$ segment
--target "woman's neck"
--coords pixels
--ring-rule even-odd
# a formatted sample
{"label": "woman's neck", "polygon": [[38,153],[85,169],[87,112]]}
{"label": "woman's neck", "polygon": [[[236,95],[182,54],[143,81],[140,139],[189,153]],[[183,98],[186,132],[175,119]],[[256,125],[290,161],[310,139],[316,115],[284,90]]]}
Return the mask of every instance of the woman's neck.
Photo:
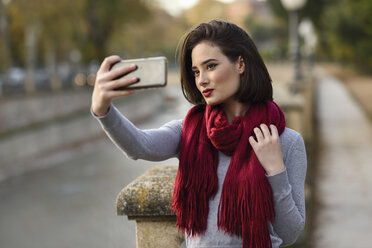
{"label": "woman's neck", "polygon": [[249,104],[236,101],[230,101],[232,102],[227,102],[222,105],[222,107],[228,119],[229,123],[232,123],[236,116],[244,116],[246,112],[249,108]]}

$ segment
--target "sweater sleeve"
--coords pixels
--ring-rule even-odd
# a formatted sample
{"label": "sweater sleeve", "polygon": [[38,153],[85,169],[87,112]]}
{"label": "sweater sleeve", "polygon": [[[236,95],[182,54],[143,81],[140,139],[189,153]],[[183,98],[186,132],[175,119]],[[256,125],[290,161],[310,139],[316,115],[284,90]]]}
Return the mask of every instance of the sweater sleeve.
{"label": "sweater sleeve", "polygon": [[304,186],[306,174],[307,161],[305,148],[303,140],[301,136],[298,133],[297,136],[293,141],[286,153],[284,161],[286,169],[275,175],[267,177],[271,185],[273,193],[275,213],[275,219],[272,224],[275,231],[282,240],[283,242],[281,246],[287,246],[295,242],[305,226],[305,207]]}
{"label": "sweater sleeve", "polygon": [[115,106],[111,105],[107,115],[98,117],[92,111],[92,114],[99,122],[105,132],[115,145],[129,157],[135,160],[138,159],[142,159],[152,161],[158,161],[165,160],[178,155],[180,142],[181,138],[183,121],[181,120],[173,121],[169,122],[157,129],[143,130],[139,129],[117,110]]}

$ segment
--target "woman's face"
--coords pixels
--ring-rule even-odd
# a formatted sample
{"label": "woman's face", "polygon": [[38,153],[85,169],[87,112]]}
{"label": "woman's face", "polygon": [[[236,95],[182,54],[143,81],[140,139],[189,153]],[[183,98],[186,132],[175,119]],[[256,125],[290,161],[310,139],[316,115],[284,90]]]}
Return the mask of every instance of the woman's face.
{"label": "woman's face", "polygon": [[200,91],[208,105],[227,104],[237,101],[234,97],[240,85],[240,76],[244,71],[244,63],[240,56],[237,62],[231,63],[229,59],[222,53],[219,47],[209,42],[201,42],[194,47],[191,54],[192,62],[192,71],[195,77],[195,82],[198,89]]}

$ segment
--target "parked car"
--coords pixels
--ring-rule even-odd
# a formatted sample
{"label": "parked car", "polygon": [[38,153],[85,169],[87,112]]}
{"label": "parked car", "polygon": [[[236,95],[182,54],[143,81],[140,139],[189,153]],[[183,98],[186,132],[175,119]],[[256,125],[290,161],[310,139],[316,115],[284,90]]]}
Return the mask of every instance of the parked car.
{"label": "parked car", "polygon": [[24,69],[20,67],[10,67],[3,75],[3,82],[2,86],[3,96],[7,95],[16,94],[24,92],[25,87],[24,86],[25,82],[26,74]]}
{"label": "parked car", "polygon": [[36,91],[45,90],[50,90],[51,88],[50,81],[50,77],[46,68],[39,68],[35,70],[35,76],[34,80],[35,86]]}
{"label": "parked car", "polygon": [[57,69],[57,74],[62,84],[62,88],[68,88],[72,87],[73,83],[73,77],[74,77],[72,68],[71,64],[70,64],[66,62],[58,64]]}
{"label": "parked car", "polygon": [[8,69],[8,80],[7,84],[8,84],[14,87],[23,87],[25,82],[26,74],[25,70],[23,68],[19,67],[12,67]]}

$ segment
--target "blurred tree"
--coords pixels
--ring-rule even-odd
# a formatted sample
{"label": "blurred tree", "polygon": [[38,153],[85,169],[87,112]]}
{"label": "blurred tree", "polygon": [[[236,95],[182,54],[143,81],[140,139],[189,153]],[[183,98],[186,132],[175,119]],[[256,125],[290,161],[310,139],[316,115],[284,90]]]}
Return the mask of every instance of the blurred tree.
{"label": "blurred tree", "polygon": [[[288,31],[289,33],[289,13],[283,6],[280,0],[267,0],[270,5],[273,12],[276,16],[277,20],[275,23],[276,29],[282,30],[281,35],[280,33],[281,38],[277,37],[276,39],[279,40],[281,54],[284,56],[287,54],[289,42],[288,40],[289,36]],[[305,17],[310,19],[313,23],[315,27],[318,31],[322,28],[321,16],[323,15],[325,7],[330,3],[327,2],[335,0],[318,0],[314,1],[312,0],[308,0],[303,8],[299,10],[299,21]]]}
{"label": "blurred tree", "polygon": [[109,48],[112,52],[117,51],[122,51],[120,55],[126,58],[143,57],[163,55],[167,57],[172,62],[174,58],[176,48],[180,38],[187,28],[187,26],[182,18],[169,15],[167,12],[154,5],[151,10],[155,18],[139,23],[135,23],[125,24],[119,32],[117,32],[113,38]]}
{"label": "blurred tree", "polygon": [[[318,28],[322,26],[321,17],[323,15],[325,7],[331,2],[337,2],[337,0],[308,0],[303,8],[299,11],[300,17],[300,19],[304,17],[309,17],[314,24],[317,28]],[[283,6],[280,0],[267,0],[271,6],[271,7],[273,11],[279,18],[283,20],[288,24],[288,19],[289,15],[288,12]]]}
{"label": "blurred tree", "polygon": [[35,0],[31,1],[23,0],[13,0],[10,5],[11,27],[11,36],[13,48],[12,52],[16,59],[18,64],[24,64],[26,59],[25,50],[25,39],[28,28],[29,29],[37,28],[37,47],[34,48],[39,50],[38,62],[40,62],[44,56],[43,55],[49,51],[51,47],[56,50],[58,57],[60,56],[65,57],[69,49],[74,46],[72,37],[78,27],[80,15],[77,8],[78,2],[71,0],[48,1],[44,0]]}
{"label": "blurred tree", "polygon": [[[12,59],[9,52],[10,48],[9,35],[9,30],[8,11],[7,4],[5,4],[5,1],[0,1],[0,47],[2,55],[1,57],[0,55],[0,70],[2,69],[3,70],[9,67],[12,63]],[[0,96],[1,94],[1,88],[0,90]]]}
{"label": "blurred tree", "polygon": [[56,81],[56,62],[59,56],[66,57],[67,52],[73,46],[72,37],[76,21],[79,15],[75,7],[75,1],[71,0],[48,1],[44,0],[35,0],[31,1],[23,0],[13,0],[10,5],[11,20],[12,40],[12,53],[17,60],[17,65],[25,65],[27,70],[26,77],[26,89],[29,93],[35,91],[35,69],[43,61],[47,62],[52,85],[58,85]]}
{"label": "blurred tree", "polygon": [[[371,72],[372,68],[372,20],[371,16],[372,10],[372,1],[368,0],[321,0],[313,1],[309,0],[304,8],[300,12],[300,16],[310,18],[314,24],[318,34],[319,44],[317,53],[319,58],[335,60],[344,63],[350,64],[363,71],[367,72]],[[282,6],[280,1],[274,0],[268,0],[274,12],[280,20],[287,20],[288,14]]]}
{"label": "blurred tree", "polygon": [[372,10],[372,2],[369,0],[347,0],[333,1],[329,0],[329,5],[325,10],[324,14],[321,19],[323,26],[321,33],[325,40],[323,43],[323,54],[326,50],[329,58],[352,64],[358,69],[371,73],[372,67],[372,20],[371,16]]}
{"label": "blurred tree", "polygon": [[25,64],[26,59],[25,50],[25,41],[27,30],[33,27],[37,27],[37,42],[38,56],[37,61],[51,61],[47,58],[55,57],[58,60],[68,60],[71,51],[77,49],[82,52],[84,62],[93,59],[101,59],[107,55],[106,50],[106,46],[116,31],[123,26],[123,23],[134,22],[143,22],[151,17],[151,13],[146,4],[146,0],[113,0],[109,1],[101,0],[83,0],[79,1],[69,0],[48,1],[46,0],[13,0],[9,6],[12,52],[17,64]]}
{"label": "blurred tree", "polygon": [[[82,62],[87,62],[93,60],[102,60],[107,54],[107,45],[118,30],[122,28],[124,23],[133,22],[143,22],[151,17],[151,13],[148,9],[146,0],[113,0],[109,1],[99,0],[83,0],[79,1],[69,0],[48,1],[46,0],[12,0],[8,7],[10,23],[10,53],[15,65],[26,67],[26,89],[29,93],[35,91],[35,71],[38,66],[45,65],[51,84],[51,89],[58,89],[62,86],[58,79],[57,72],[57,66],[59,62],[75,60],[73,66],[79,68],[78,62],[82,59]],[[78,56],[70,56],[73,54]]]}
{"label": "blurred tree", "polygon": [[208,22],[213,19],[227,19],[226,8],[226,4],[223,3],[215,0],[199,0],[199,1],[196,5],[189,9],[185,11],[184,15],[189,25],[194,25],[198,24],[202,22]]}
{"label": "blurred tree", "polygon": [[85,0],[83,8],[83,13],[85,25],[85,33],[80,34],[80,46],[83,52],[84,59],[89,60],[96,59],[101,60],[107,55],[106,48],[107,44],[119,29],[123,28],[124,24],[129,23],[143,23],[151,17],[151,12],[144,1],[132,0],[113,0],[109,1],[103,0]]}
{"label": "blurred tree", "polygon": [[262,56],[265,60],[279,60],[285,58],[287,55],[287,48],[288,44],[287,35],[287,28],[280,22],[269,21],[261,18],[253,13],[247,17],[245,21],[245,25],[248,31],[255,43]]}

